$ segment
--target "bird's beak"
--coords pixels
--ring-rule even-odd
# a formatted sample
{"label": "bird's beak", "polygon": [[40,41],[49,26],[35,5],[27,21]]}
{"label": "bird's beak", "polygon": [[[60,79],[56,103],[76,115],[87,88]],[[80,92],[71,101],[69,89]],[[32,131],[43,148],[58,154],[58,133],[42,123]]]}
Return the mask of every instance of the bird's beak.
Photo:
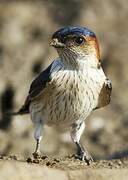
{"label": "bird's beak", "polygon": [[50,42],[50,46],[52,46],[56,48],[61,48],[65,47],[65,44],[61,42],[59,42],[57,38],[53,38]]}

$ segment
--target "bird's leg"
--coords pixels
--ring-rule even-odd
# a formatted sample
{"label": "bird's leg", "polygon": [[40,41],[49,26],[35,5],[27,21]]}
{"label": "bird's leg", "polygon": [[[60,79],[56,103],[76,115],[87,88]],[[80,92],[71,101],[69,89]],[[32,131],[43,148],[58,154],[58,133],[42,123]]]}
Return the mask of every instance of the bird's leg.
{"label": "bird's leg", "polygon": [[36,148],[34,153],[33,154],[34,158],[38,158],[40,155],[40,144],[42,137],[42,125],[41,120],[40,122],[36,122],[35,127],[35,131],[34,136],[36,140]]}
{"label": "bird's leg", "polygon": [[38,138],[36,141],[36,148],[33,154],[34,158],[38,158],[40,155],[40,140]]}
{"label": "bird's leg", "polygon": [[75,144],[76,144],[77,148],[77,153],[76,158],[77,158],[83,161],[86,161],[88,165],[89,165],[91,161],[93,161],[92,157],[89,155],[89,154],[83,147],[80,143],[80,138],[84,130],[85,126],[84,122],[82,121],[78,121],[72,125],[71,136],[72,139]]}

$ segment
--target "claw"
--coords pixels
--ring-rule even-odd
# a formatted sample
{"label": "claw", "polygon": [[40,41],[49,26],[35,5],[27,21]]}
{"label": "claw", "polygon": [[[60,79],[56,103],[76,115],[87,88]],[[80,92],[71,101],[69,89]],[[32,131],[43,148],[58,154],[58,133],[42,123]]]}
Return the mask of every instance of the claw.
{"label": "claw", "polygon": [[84,149],[82,145],[79,144],[81,143],[76,142],[77,148],[77,153],[76,158],[82,161],[84,161],[88,164],[86,165],[90,165],[93,160],[93,159],[89,153]]}
{"label": "claw", "polygon": [[76,158],[82,161],[85,161],[87,164],[88,165],[92,164],[90,163],[93,162],[93,158],[87,153],[83,152],[80,154],[76,154],[75,157]]}
{"label": "claw", "polygon": [[33,154],[34,159],[37,159],[41,157],[40,146],[40,139],[37,139],[35,152]]}
{"label": "claw", "polygon": [[35,159],[37,159],[41,157],[41,153],[36,151],[33,153],[34,160]]}

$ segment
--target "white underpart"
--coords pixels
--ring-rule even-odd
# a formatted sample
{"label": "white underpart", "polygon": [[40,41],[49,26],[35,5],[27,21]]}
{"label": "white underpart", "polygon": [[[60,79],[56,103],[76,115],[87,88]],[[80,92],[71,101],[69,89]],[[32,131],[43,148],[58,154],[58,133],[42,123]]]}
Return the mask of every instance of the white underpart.
{"label": "white underpart", "polygon": [[[95,108],[98,102],[98,97],[103,84],[106,78],[102,70],[103,69],[87,68],[87,67],[83,70],[75,71],[77,70],[71,70],[65,69],[64,64],[63,66],[62,62],[58,59],[54,61],[54,62],[51,69],[51,74],[52,80],[49,85],[45,88],[44,92],[38,101],[33,101],[35,102],[31,103],[30,109],[32,120],[32,121],[36,123],[36,122],[43,121],[43,123],[46,123],[56,125],[70,125],[74,122],[81,118],[85,119],[89,115],[93,108]],[[64,120],[64,117],[66,112],[64,106],[66,102],[66,110],[68,111]],[[70,95],[72,103],[72,105],[68,98]],[[50,112],[52,108],[52,119],[50,116]],[[76,86],[78,87],[78,92],[76,87]],[[76,91],[76,97],[74,94]],[[72,90],[71,86],[73,86]],[[57,95],[58,92],[58,97]]]}
{"label": "white underpart", "polygon": [[[49,104],[51,104],[51,106],[49,106],[47,110],[50,111],[51,107],[53,112],[52,111],[53,117],[50,121],[48,117],[48,124],[55,124],[60,125],[65,124],[69,124],[69,125],[74,122],[81,118],[84,119],[89,115],[93,108],[95,108],[98,102],[98,96],[99,94],[105,79],[105,76],[102,70],[103,69],[98,69],[91,67],[85,67],[84,70],[78,70],[66,69],[60,60],[55,60],[51,69],[52,73],[51,75],[55,85],[55,87],[51,95],[50,94]],[[66,112],[64,108],[65,102],[67,105],[67,109],[66,110],[68,111],[65,119],[64,118]],[[68,96],[70,96],[73,104],[72,108],[71,103],[69,99],[68,101]],[[56,97],[57,92],[59,93],[58,97]],[[73,86],[72,90],[69,86]],[[76,91],[76,97],[74,94]],[[78,91],[77,89],[76,87],[78,87]],[[57,117],[60,116],[60,118]]]}
{"label": "white underpart", "polygon": [[51,69],[51,82],[49,82],[38,99],[33,101],[30,106],[30,111],[32,120],[36,127],[35,130],[35,138],[40,140],[42,137],[41,133],[42,131],[42,125],[44,124],[62,126],[70,128],[73,124],[77,124],[80,120],[82,123],[80,127],[79,126],[74,129],[71,134],[73,141],[79,141],[82,133],[84,129],[84,121],[91,112],[98,104],[98,97],[106,77],[102,69],[94,68],[93,65],[89,66],[88,59],[86,63],[80,59],[81,63],[79,63],[79,69],[77,70],[69,68],[69,70],[59,58],[53,62]]}
{"label": "white underpart", "polygon": [[62,58],[61,60],[65,66],[67,66],[68,69],[71,69],[84,70],[91,67],[91,68],[95,68],[97,67],[97,63],[98,61],[95,53],[91,53],[87,54],[83,53],[79,53],[77,54],[73,52],[73,49],[72,51],[66,50],[68,51],[64,51],[63,55],[62,53]]}

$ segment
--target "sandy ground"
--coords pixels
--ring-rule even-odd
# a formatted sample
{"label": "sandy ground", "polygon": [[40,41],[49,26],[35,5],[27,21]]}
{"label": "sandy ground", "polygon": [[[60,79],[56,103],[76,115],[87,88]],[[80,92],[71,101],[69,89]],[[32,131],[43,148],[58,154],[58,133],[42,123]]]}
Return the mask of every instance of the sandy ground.
{"label": "sandy ground", "polygon": [[77,160],[72,156],[68,156],[64,158],[52,158],[54,157],[43,156],[37,159],[29,158],[25,160],[21,158],[19,158],[15,156],[1,156],[0,159],[0,180],[24,180],[22,179],[28,180],[37,179],[50,180],[54,179],[59,180],[59,179],[64,180],[87,180],[85,179],[92,180],[118,180],[122,179],[123,180],[127,180],[128,178],[128,158],[121,159],[108,161],[103,160],[94,162],[90,165],[89,166],[84,162]]}

